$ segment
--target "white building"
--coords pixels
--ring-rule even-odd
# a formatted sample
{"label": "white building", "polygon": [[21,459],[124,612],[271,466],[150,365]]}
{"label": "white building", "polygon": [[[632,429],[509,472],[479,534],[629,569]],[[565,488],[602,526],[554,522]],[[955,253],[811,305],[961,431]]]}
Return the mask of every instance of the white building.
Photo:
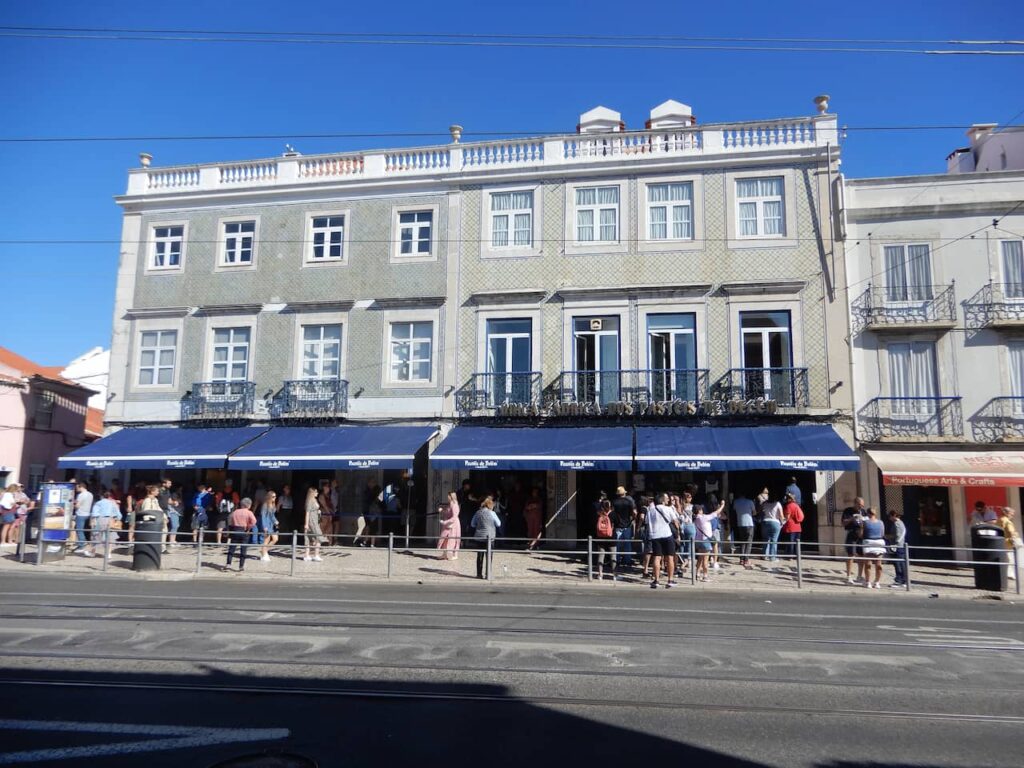
{"label": "white building", "polygon": [[107,396],[110,362],[110,350],[99,347],[95,347],[72,361],[62,370],[60,375],[67,380],[75,382],[95,391],[95,393],[89,400],[89,407],[101,410],[105,409]]}
{"label": "white building", "polygon": [[[862,458],[861,490],[870,505],[903,511],[913,544],[960,547],[968,543],[970,512],[977,501],[1020,508],[1024,473],[1024,423],[1024,170],[973,171],[973,165],[990,168],[990,148],[1011,158],[1012,142],[998,145],[989,125],[971,132],[972,147],[948,174],[846,180],[843,211],[848,273],[856,432]],[[1006,136],[1019,142],[1024,132]]]}

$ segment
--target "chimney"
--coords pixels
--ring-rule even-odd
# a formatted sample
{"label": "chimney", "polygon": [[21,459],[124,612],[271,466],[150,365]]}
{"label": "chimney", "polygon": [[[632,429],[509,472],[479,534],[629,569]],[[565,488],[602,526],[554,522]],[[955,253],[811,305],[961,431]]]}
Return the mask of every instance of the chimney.
{"label": "chimney", "polygon": [[598,106],[580,115],[577,131],[579,133],[604,133],[625,131],[626,127],[621,118],[621,113],[602,106]]}
{"label": "chimney", "polygon": [[650,118],[646,121],[645,126],[648,130],[652,130],[688,127],[695,125],[696,121],[690,106],[674,100],[668,100],[653,108],[650,112]]}
{"label": "chimney", "polygon": [[997,127],[997,123],[982,123],[980,124],[972,124],[970,128],[965,132],[968,137],[972,148],[976,147],[984,137],[991,133]]}

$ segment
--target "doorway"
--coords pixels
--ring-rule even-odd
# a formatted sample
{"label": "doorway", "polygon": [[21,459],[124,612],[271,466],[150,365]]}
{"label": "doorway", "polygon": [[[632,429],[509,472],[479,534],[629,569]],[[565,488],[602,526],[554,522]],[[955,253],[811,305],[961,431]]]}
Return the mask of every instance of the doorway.
{"label": "doorway", "polygon": [[577,538],[584,540],[594,535],[596,523],[596,505],[603,490],[609,500],[614,499],[616,489],[619,484],[617,471],[581,471],[576,473],[576,496],[575,503],[577,527]]}

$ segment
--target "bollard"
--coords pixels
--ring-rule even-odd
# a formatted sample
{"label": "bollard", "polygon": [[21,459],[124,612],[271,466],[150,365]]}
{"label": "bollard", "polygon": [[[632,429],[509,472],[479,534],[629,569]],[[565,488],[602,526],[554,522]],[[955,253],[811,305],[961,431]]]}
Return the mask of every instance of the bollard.
{"label": "bollard", "polygon": [[696,566],[695,547],[694,538],[689,538],[688,542],[690,570],[690,577],[691,585],[696,585]]}
{"label": "bollard", "polygon": [[205,530],[201,527],[198,532],[196,566],[195,572],[198,576],[201,570],[202,560],[202,548],[205,535]]}
{"label": "bollard", "polygon": [[588,571],[587,576],[588,582],[593,582],[593,540],[591,536],[588,536]]}
{"label": "bollard", "polygon": [[40,522],[37,528],[37,539],[36,564],[41,566],[43,559],[43,554],[44,542],[42,522],[40,518]]}
{"label": "bollard", "polygon": [[104,537],[104,548],[102,572],[106,573],[108,569],[108,565],[110,554],[110,540],[112,531],[108,529]]}
{"label": "bollard", "polygon": [[294,577],[295,573],[297,549],[297,533],[293,530],[291,537],[291,553],[290,576]]}
{"label": "bollard", "polygon": [[408,518],[405,524],[405,549],[408,550],[410,546],[410,526]]}
{"label": "bollard", "polygon": [[486,541],[486,568],[487,570],[486,581],[493,581],[493,540],[489,537]]}
{"label": "bollard", "polygon": [[389,531],[388,538],[387,565],[387,579],[391,579],[392,575],[392,559],[394,544],[394,533]]}
{"label": "bollard", "polygon": [[27,539],[28,537],[27,532],[29,525],[27,515],[26,515],[19,526],[19,542],[18,546],[19,562],[24,563],[25,559]]}
{"label": "bollard", "polygon": [[904,557],[905,579],[905,588],[908,593],[911,589],[910,558],[910,546],[904,541]]}
{"label": "bollard", "polygon": [[1022,590],[1021,585],[1021,574],[1019,570],[1018,554],[1018,550],[1017,546],[1012,546],[1012,565],[1014,569],[1014,573],[1016,588],[1015,586],[1016,594],[1020,595]]}
{"label": "bollard", "polygon": [[802,563],[802,551],[800,538],[795,543],[797,578],[797,585],[798,589],[802,589],[803,584]]}

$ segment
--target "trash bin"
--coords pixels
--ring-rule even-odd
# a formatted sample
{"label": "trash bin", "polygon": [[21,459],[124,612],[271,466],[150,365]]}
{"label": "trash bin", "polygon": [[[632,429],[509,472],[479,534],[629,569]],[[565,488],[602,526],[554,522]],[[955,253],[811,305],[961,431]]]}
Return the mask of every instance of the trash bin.
{"label": "trash bin", "polygon": [[132,570],[139,571],[159,570],[161,566],[162,536],[162,521],[155,518],[151,519],[143,518],[136,523],[134,541]]}
{"label": "trash bin", "polygon": [[971,527],[971,545],[973,550],[971,559],[975,562],[974,568],[975,588],[990,591],[1007,591],[1007,575],[1006,562],[1007,550],[1003,529],[999,526],[984,524]]}

